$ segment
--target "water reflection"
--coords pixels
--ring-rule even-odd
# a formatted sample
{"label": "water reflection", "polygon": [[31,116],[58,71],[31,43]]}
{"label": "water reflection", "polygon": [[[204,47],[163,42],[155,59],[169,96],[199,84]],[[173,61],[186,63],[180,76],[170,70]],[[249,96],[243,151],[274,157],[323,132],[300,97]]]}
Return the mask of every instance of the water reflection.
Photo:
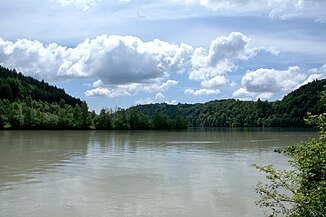
{"label": "water reflection", "polygon": [[285,144],[293,145],[316,133],[301,131],[258,130],[244,129],[218,129],[212,130],[192,129],[187,131],[65,131],[61,132],[45,131],[38,132],[20,131],[0,132],[0,216],[137,216],[262,216],[261,211],[255,207],[253,202],[256,198],[254,187],[260,175],[250,166],[252,163],[285,165],[286,159],[276,155],[272,150]]}
{"label": "water reflection", "polygon": [[72,160],[87,154],[88,141],[90,132],[83,133],[75,132],[64,132],[42,131],[38,132],[22,131],[0,131],[0,172],[1,176],[0,181],[0,187],[5,186],[9,183],[8,186],[14,186],[10,183],[18,183],[27,179],[29,180],[33,178],[33,174],[40,174],[44,173],[44,170],[53,170],[58,166],[63,165]]}

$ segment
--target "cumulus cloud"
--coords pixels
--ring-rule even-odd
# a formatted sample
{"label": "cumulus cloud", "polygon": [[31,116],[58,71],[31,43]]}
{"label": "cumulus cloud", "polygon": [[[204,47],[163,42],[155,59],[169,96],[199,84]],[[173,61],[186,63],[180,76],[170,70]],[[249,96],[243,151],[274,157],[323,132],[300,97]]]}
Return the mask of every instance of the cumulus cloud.
{"label": "cumulus cloud", "polygon": [[291,90],[296,87],[299,82],[305,79],[305,75],[301,72],[303,71],[297,66],[293,66],[295,67],[290,67],[286,70],[282,70],[268,69],[261,68],[254,71],[249,71],[243,76],[242,81],[242,85],[250,92],[258,92],[262,93],[265,92],[269,92],[273,93],[281,91],[283,92],[287,92]]}
{"label": "cumulus cloud", "polygon": [[[160,79],[156,80],[155,80],[150,83],[135,83],[127,84],[111,85],[107,85],[105,84],[100,80],[95,81],[92,85],[93,89],[85,91],[85,95],[89,97],[102,96],[106,96],[111,98],[115,97],[124,96],[129,96],[136,95],[141,92],[151,93],[156,92],[158,92],[155,98],[154,99],[159,99],[156,97],[165,96],[160,92],[162,91],[166,91],[180,82],[173,80],[162,81]],[[152,102],[154,98],[149,98]],[[145,102],[150,100],[145,98]],[[141,104],[145,104],[143,103],[138,103]]]}
{"label": "cumulus cloud", "polygon": [[216,76],[211,79],[202,81],[201,84],[203,87],[210,88],[215,88],[219,87],[224,86],[230,83],[225,77],[226,76],[218,75]]}
{"label": "cumulus cloud", "polygon": [[96,80],[98,81],[93,82],[92,87],[97,88],[105,86],[104,85],[104,83],[100,80]]}
{"label": "cumulus cloud", "polygon": [[232,95],[234,96],[232,97],[243,99],[250,99],[255,96],[255,94],[250,92],[244,88],[239,88],[238,90],[234,91]]}
{"label": "cumulus cloud", "polygon": [[286,94],[291,91],[298,88],[303,85],[314,80],[318,79],[322,79],[326,78],[326,65],[325,65],[318,69],[312,69],[306,74],[300,67],[296,66],[290,67],[286,70],[269,69],[261,68],[254,71],[247,71],[242,80],[242,87],[237,90],[232,95],[237,98],[251,99],[255,98],[268,99],[272,98],[275,94],[282,95]]}
{"label": "cumulus cloud", "polygon": [[317,69],[318,68],[316,68],[309,70],[308,76],[302,83],[298,84],[296,88],[294,89],[296,89],[306,84],[315,80],[325,79],[326,77],[326,64],[324,64],[324,65]]}
{"label": "cumulus cloud", "polygon": [[192,80],[201,81],[201,85],[203,89],[195,91],[196,90],[186,90],[185,93],[195,95],[204,95],[215,94],[220,91],[217,88],[228,85],[233,86],[234,83],[229,81],[225,76],[226,73],[234,71],[237,67],[237,62],[241,61],[245,61],[253,57],[261,50],[266,51],[276,56],[277,54],[274,49],[268,48],[269,49],[252,47],[249,45],[250,39],[241,33],[237,32],[233,32],[226,36],[218,37],[212,41],[208,50],[201,48],[195,48],[190,63],[191,67],[190,68],[189,79]]}
{"label": "cumulus cloud", "polygon": [[107,97],[112,98],[122,96],[126,96],[131,94],[129,92],[122,89],[116,89],[110,90],[106,88],[94,88],[96,89],[88,90],[84,93],[87,97]]}
{"label": "cumulus cloud", "polygon": [[167,80],[166,82],[161,85],[160,86],[158,89],[160,91],[164,91],[178,84],[180,82],[173,80]]}
{"label": "cumulus cloud", "polygon": [[246,14],[251,15],[256,14],[258,15],[263,14],[267,14],[271,18],[289,19],[293,17],[304,16],[308,16],[317,17],[317,19],[323,15],[325,15],[323,8],[326,6],[326,2],[321,0],[175,0],[186,4],[199,5],[205,7],[214,11],[219,11],[220,13],[227,12],[230,14]]}
{"label": "cumulus cloud", "polygon": [[195,50],[191,60],[191,65],[192,69],[189,76],[190,80],[208,80],[218,75],[224,74],[227,72],[232,71],[235,67],[235,61],[246,60],[253,56],[258,52],[258,48],[253,48],[249,46],[249,38],[242,34],[238,32],[233,32],[226,36],[217,37],[217,38],[211,42],[208,52],[202,48],[198,48]]}
{"label": "cumulus cloud", "polygon": [[99,88],[101,87],[93,89],[92,90],[88,90],[85,92],[85,96],[90,97],[107,97],[112,98],[122,96],[129,96],[130,94],[129,92],[122,89],[118,89],[110,90],[106,88]]}
{"label": "cumulus cloud", "polygon": [[86,96],[90,97],[101,96],[105,96],[109,97],[110,95],[110,91],[108,89],[104,88],[95,88],[97,89],[87,90],[85,93]]}
{"label": "cumulus cloud", "polygon": [[[163,91],[177,84],[177,81],[168,79],[170,73],[176,73],[184,69],[189,60],[192,51],[192,47],[185,44],[175,45],[158,40],[143,42],[138,38],[130,36],[101,35],[93,39],[87,39],[73,48],[68,48],[54,43],[46,45],[38,41],[33,41],[24,39],[13,42],[0,38],[0,64],[10,68],[15,68],[25,74],[40,79],[44,79],[48,81],[53,81],[64,80],[74,78],[83,78],[98,79],[91,85],[95,88],[109,87],[114,89],[129,88],[126,92],[131,91],[135,91],[134,88],[138,87],[145,91]],[[113,95],[111,94],[94,94],[97,93],[94,89],[88,96],[101,95]]]}
{"label": "cumulus cloud", "polygon": [[188,88],[189,89],[187,89],[183,92],[187,95],[201,96],[208,95],[215,95],[220,93],[220,91],[216,89],[217,90],[209,89],[200,89],[196,90]]}
{"label": "cumulus cloud", "polygon": [[107,96],[134,95],[140,92],[152,93],[165,91],[177,85],[178,81],[170,79],[171,74],[189,72],[189,79],[200,81],[205,91],[194,91],[194,95],[217,93],[216,88],[231,84],[223,75],[235,69],[237,61],[244,61],[254,56],[261,48],[249,47],[249,38],[239,32],[233,32],[226,36],[218,37],[211,42],[209,49],[205,49],[201,47],[194,48],[184,43],[178,45],[156,39],[151,41],[145,42],[134,36],[100,35],[93,39],[86,39],[74,47],[69,48],[55,43],[45,44],[38,41],[23,39],[13,42],[0,38],[0,64],[6,67],[15,68],[27,75],[48,81],[59,81],[77,78],[93,79],[92,89],[85,92],[85,96]]}

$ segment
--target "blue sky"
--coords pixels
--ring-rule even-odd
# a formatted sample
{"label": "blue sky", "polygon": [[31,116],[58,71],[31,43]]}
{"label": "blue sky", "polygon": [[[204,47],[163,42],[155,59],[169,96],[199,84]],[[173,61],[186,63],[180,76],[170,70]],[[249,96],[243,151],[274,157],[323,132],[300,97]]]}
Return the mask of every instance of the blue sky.
{"label": "blue sky", "polygon": [[9,68],[14,68],[26,75],[41,79],[66,90],[70,94],[86,101],[91,109],[98,111],[102,108],[128,107],[139,104],[167,102],[171,104],[204,102],[217,99],[232,98],[248,100],[273,100],[280,99],[287,93],[312,80],[326,78],[326,9],[326,1],[321,0],[145,0],[16,0],[1,2],[0,15],[0,64]]}

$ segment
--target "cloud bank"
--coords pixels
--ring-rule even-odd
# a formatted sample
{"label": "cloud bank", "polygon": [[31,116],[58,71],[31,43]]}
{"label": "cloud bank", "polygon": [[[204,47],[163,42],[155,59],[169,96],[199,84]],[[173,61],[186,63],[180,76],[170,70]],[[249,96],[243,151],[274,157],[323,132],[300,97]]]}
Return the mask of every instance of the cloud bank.
{"label": "cloud bank", "polygon": [[[216,95],[221,92],[220,88],[236,86],[235,82],[227,78],[229,74],[235,71],[240,63],[252,59],[262,50],[273,55],[278,55],[269,49],[252,47],[248,37],[238,32],[233,32],[226,36],[219,36],[211,42],[208,49],[201,47],[193,47],[184,43],[178,45],[156,39],[145,42],[134,36],[102,35],[98,36],[93,39],[86,39],[74,47],[70,48],[53,43],[47,44],[34,40],[21,39],[14,42],[0,38],[0,64],[6,67],[14,68],[30,76],[48,81],[63,81],[71,79],[84,79],[93,80],[92,87],[83,94],[88,97],[107,97],[111,98],[123,96],[132,96],[141,93],[161,93],[179,85],[180,81],[170,78],[174,75],[187,74],[188,79],[198,83],[200,88],[184,88],[184,94],[193,96]],[[286,93],[310,80],[324,78],[326,66],[311,70],[307,74],[297,65],[284,70],[261,68],[246,72],[242,78],[240,88],[233,92],[233,96],[239,98],[269,98],[278,93]]]}
{"label": "cloud bank", "polygon": [[227,13],[230,15],[236,14],[237,15],[241,14],[250,15],[254,15],[258,16],[267,14],[270,18],[289,19],[293,17],[297,17],[306,16],[315,17],[320,20],[325,16],[325,10],[326,2],[322,0],[175,0],[189,5],[199,5],[220,13]]}
{"label": "cloud bank", "polygon": [[[178,3],[195,6],[201,6],[210,10],[218,12],[219,14],[236,15],[250,15],[259,16],[266,15],[273,19],[290,19],[294,17],[313,17],[318,22],[323,21],[326,14],[324,10],[326,6],[326,2],[322,0],[168,0],[163,3],[166,5],[174,6]],[[62,6],[66,7],[69,6],[73,6],[81,10],[85,11],[91,8],[105,3],[107,1],[99,0],[52,0],[58,2]],[[123,0],[118,0],[116,1],[110,1],[110,4],[124,4],[132,2],[140,7],[148,3],[143,1]]]}
{"label": "cloud bank", "polygon": [[150,92],[165,91],[179,83],[169,78],[171,74],[189,72],[189,79],[199,81],[204,88],[213,89],[215,91],[187,92],[188,94],[199,95],[217,93],[216,88],[229,83],[224,74],[233,70],[237,61],[246,60],[256,54],[257,49],[248,47],[249,39],[241,33],[234,32],[227,36],[221,36],[212,41],[208,50],[201,47],[194,48],[184,43],[177,45],[156,39],[152,41],[144,42],[137,37],[112,35],[100,35],[93,39],[87,39],[80,43],[76,47],[70,48],[53,43],[47,45],[40,42],[24,39],[13,42],[0,38],[0,64],[10,68],[14,68],[28,75],[49,81],[60,81],[77,78],[84,78],[97,80],[92,85],[93,89],[86,91],[85,95],[90,97],[101,96],[113,97],[138,93],[139,91]]}
{"label": "cloud bank", "polygon": [[[149,91],[163,91],[177,84],[179,82],[169,79],[170,73],[179,73],[180,70],[184,70],[192,52],[193,48],[185,44],[175,45],[155,39],[154,41],[144,42],[138,38],[130,36],[102,35],[92,39],[87,39],[73,48],[64,47],[54,43],[45,45],[38,41],[33,41],[24,39],[13,42],[0,38],[0,64],[10,68],[14,68],[28,75],[49,81],[57,81],[78,78],[96,79],[97,80],[93,85],[94,89],[85,93],[88,96],[112,96],[127,95],[138,90]],[[122,88],[127,91],[121,91]]]}

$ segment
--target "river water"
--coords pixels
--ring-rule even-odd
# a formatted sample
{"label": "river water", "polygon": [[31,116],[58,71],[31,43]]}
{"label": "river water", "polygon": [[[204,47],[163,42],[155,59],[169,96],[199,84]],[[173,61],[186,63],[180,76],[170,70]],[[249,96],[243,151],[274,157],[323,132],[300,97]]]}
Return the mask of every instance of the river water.
{"label": "river water", "polygon": [[121,217],[125,216],[172,217],[209,217],[213,216],[230,217],[249,216],[247,217],[264,216],[264,212],[253,204],[258,198],[254,190],[257,181],[263,179],[263,175],[251,166],[254,162],[260,165],[273,164],[282,168],[287,167],[287,159],[272,150],[304,141],[309,137],[316,136],[315,132],[295,130],[259,129],[221,129],[192,129],[184,131],[0,131],[0,216],[7,217],[31,216],[36,217]]}

